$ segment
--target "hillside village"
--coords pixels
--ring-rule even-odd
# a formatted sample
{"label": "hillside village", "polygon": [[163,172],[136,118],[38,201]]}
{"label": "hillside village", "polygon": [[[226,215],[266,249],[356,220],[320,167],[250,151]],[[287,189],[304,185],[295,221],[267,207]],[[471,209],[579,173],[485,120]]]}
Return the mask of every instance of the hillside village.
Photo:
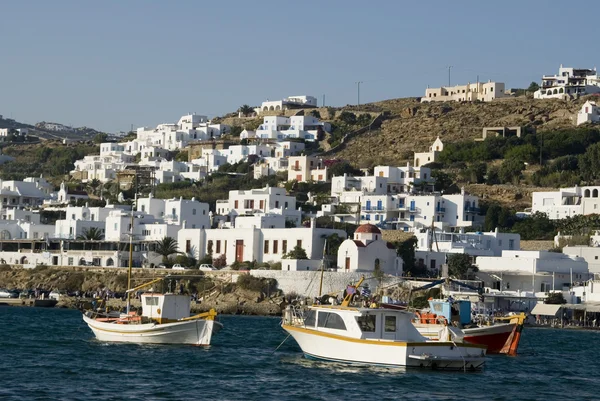
{"label": "hillside village", "polygon": [[[0,245],[2,264],[32,268],[38,265],[165,268],[209,265],[219,269],[250,269],[253,275],[278,278],[326,268],[334,273],[400,277],[453,275],[480,284],[497,307],[528,307],[558,291],[570,303],[600,300],[600,294],[593,286],[595,275],[600,274],[599,196],[600,162],[600,115],[595,100],[600,90],[600,80],[595,70],[560,67],[558,75],[545,75],[527,91],[506,90],[504,83],[492,82],[426,89],[423,98],[396,99],[342,108],[319,107],[315,96],[292,96],[251,107],[245,104],[235,113],[212,120],[202,114],[185,114],[178,121],[138,128],[118,138],[95,134],[96,141],[48,140],[39,145],[23,144],[13,138],[28,135],[27,128],[0,128],[0,137],[8,138],[2,147]],[[552,240],[552,249],[522,251],[521,240]],[[60,124],[46,123],[37,127],[49,131],[62,129]]]}

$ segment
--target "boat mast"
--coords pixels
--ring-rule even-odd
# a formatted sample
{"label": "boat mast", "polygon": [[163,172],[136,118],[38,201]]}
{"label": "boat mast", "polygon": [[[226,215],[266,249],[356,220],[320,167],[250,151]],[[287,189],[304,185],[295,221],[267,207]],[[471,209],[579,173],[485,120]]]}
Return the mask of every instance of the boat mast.
{"label": "boat mast", "polygon": [[320,282],[319,293],[319,297],[320,299],[322,295],[322,291],[324,272],[325,259],[326,251],[327,239],[325,239],[323,251],[323,256],[321,266],[321,273]]}
{"label": "boat mast", "polygon": [[127,290],[127,305],[126,309],[127,315],[129,315],[130,309],[130,298],[131,294],[129,290],[131,289],[132,260],[133,256],[133,236],[134,214],[134,207],[136,206],[137,192],[134,197],[134,202],[132,205],[130,220],[129,249],[128,273]]}

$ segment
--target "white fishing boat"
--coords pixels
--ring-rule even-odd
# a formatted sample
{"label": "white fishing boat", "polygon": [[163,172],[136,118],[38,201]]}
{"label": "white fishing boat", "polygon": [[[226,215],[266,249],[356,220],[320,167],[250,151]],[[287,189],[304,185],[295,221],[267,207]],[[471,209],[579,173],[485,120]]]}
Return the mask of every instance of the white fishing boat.
{"label": "white fishing boat", "polygon": [[84,313],[83,319],[88,325],[98,340],[109,342],[148,343],[155,344],[187,344],[205,346],[210,345],[212,336],[222,328],[222,324],[215,320],[217,313],[213,310],[208,312],[190,316],[190,297],[186,295],[172,294],[143,293],[141,297],[142,303],[142,312],[139,316],[134,312],[117,316],[111,314],[88,311]]}
{"label": "white fishing boat", "polygon": [[[203,346],[210,345],[212,335],[222,329],[222,324],[215,320],[217,313],[212,309],[208,312],[190,316],[191,297],[183,294],[149,292],[141,295],[142,311],[140,315],[135,312],[131,312],[130,302],[131,294],[141,289],[162,281],[166,279],[180,279],[184,276],[172,277],[168,275],[133,288],[131,286],[133,239],[133,231],[130,232],[127,302],[126,314],[122,314],[102,308],[97,308],[84,312],[83,318],[99,341],[114,342],[165,344],[189,344]],[[132,211],[130,225],[132,231],[134,215]]]}
{"label": "white fishing boat", "polygon": [[[445,370],[481,370],[485,362],[486,347],[476,344],[458,343],[451,341],[432,341],[421,335],[412,323],[413,313],[401,310],[378,308],[363,308],[350,306],[354,291],[347,294],[341,306],[325,305],[315,305],[305,310],[288,307],[285,312],[282,326],[296,341],[306,356],[310,358],[349,363],[404,367],[416,367]],[[449,333],[441,333],[440,338],[451,338]]]}

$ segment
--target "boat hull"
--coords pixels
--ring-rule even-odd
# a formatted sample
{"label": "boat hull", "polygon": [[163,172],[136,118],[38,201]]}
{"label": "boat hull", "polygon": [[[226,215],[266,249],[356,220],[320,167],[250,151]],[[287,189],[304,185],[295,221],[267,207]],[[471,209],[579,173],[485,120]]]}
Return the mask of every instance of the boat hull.
{"label": "boat hull", "polygon": [[[503,323],[498,325],[476,327],[462,330],[464,335],[463,340],[472,344],[486,345],[488,354],[498,354],[502,352],[516,327],[515,323]],[[422,335],[432,340],[439,340],[439,334],[445,325],[437,324],[415,324],[415,326]]]}
{"label": "boat hull", "polygon": [[445,370],[482,370],[485,360],[485,347],[474,345],[458,345],[447,342],[406,342],[379,340],[357,339],[285,324],[281,325],[296,341],[306,356],[310,358],[347,363],[384,366],[425,368]]}
{"label": "boat hull", "polygon": [[220,323],[213,320],[203,319],[199,319],[170,323],[159,324],[155,323],[137,324],[120,324],[116,322],[100,322],[83,314],[83,319],[88,325],[98,340],[105,342],[117,342],[147,344],[185,344],[206,346],[210,344],[212,335],[218,331],[222,326]]}

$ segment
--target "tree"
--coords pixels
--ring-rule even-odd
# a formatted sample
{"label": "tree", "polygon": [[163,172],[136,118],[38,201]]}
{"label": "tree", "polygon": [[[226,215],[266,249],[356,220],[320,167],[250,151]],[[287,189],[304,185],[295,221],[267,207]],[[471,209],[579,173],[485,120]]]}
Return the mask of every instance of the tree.
{"label": "tree", "polygon": [[531,83],[527,89],[528,92],[534,92],[538,90],[539,89],[539,85],[535,82],[531,82]]}
{"label": "tree", "polygon": [[598,143],[593,145],[589,146],[585,153],[579,157],[578,163],[579,167],[584,179],[589,180],[596,179],[600,177],[600,143]]}
{"label": "tree", "polygon": [[343,111],[338,117],[339,120],[349,125],[355,125],[357,121],[357,119],[355,114],[347,111]]}
{"label": "tree", "polygon": [[177,242],[174,238],[170,237],[165,237],[160,240],[155,242],[155,252],[159,254],[163,257],[163,263],[168,263],[168,257],[172,254],[178,253],[178,246]]}
{"label": "tree", "polygon": [[521,177],[521,173],[524,169],[524,163],[514,159],[506,159],[502,164],[500,168],[498,173],[500,182],[510,184],[518,184]]}
{"label": "tree", "polygon": [[308,259],[306,252],[301,246],[297,245],[291,250],[291,251],[283,255],[284,260],[285,259],[300,259],[304,260]]}
{"label": "tree", "polygon": [[404,275],[417,276],[422,276],[426,275],[426,268],[422,266],[416,264],[415,253],[416,247],[418,240],[414,235],[407,240],[394,242],[393,244],[396,250],[397,255],[401,257],[403,261],[403,271]]}
{"label": "tree", "polygon": [[458,279],[464,279],[468,278],[469,270],[474,271],[478,271],[478,268],[472,264],[471,260],[471,256],[467,254],[461,254],[457,253],[449,256],[448,259],[448,271],[449,275],[454,277]]}
{"label": "tree", "polygon": [[316,118],[321,118],[320,112],[317,110],[312,110],[308,113],[312,116]]}
{"label": "tree", "polygon": [[326,255],[337,255],[338,250],[341,244],[344,240],[344,239],[340,237],[337,233],[336,233],[329,235],[326,239],[327,243],[326,244]]}
{"label": "tree", "polygon": [[99,188],[101,188],[102,185],[101,181],[96,178],[93,179],[87,183],[87,185],[90,191],[89,192],[94,195],[97,195],[97,192]]}
{"label": "tree", "polygon": [[239,112],[243,114],[242,115],[246,117],[254,112],[254,110],[253,108],[246,104],[244,104],[239,108]]}
{"label": "tree", "polygon": [[349,163],[345,161],[341,161],[336,163],[335,163],[329,167],[328,171],[331,176],[343,176],[345,173],[349,175],[359,175],[361,171],[355,168]]}
{"label": "tree", "polygon": [[567,302],[566,301],[562,293],[563,292],[551,292],[553,293],[549,293],[544,303],[547,304],[564,304]]}
{"label": "tree", "polygon": [[104,237],[99,228],[93,227],[89,227],[91,228],[85,228],[82,230],[82,234],[78,235],[76,239],[82,240],[95,241],[99,241],[103,239]]}
{"label": "tree", "polygon": [[106,142],[108,137],[109,136],[105,133],[99,133],[95,135],[93,139],[94,143],[99,143]]}

